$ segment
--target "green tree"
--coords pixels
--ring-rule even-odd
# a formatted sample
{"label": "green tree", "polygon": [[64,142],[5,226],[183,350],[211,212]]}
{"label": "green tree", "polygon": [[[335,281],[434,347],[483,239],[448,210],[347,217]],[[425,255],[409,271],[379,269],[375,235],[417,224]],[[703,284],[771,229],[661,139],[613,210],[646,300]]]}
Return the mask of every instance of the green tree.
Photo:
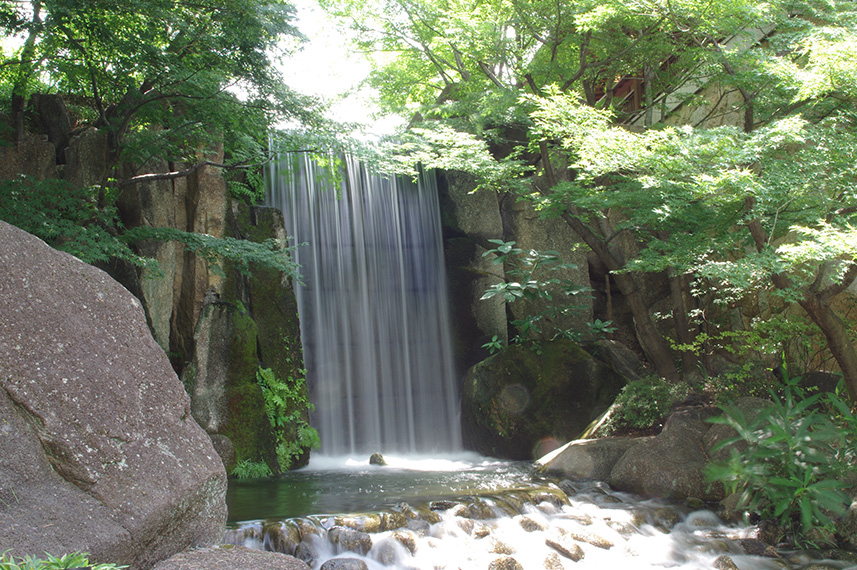
{"label": "green tree", "polygon": [[[662,377],[675,379],[699,365],[691,352],[674,353],[670,344],[691,344],[700,328],[690,317],[702,310],[700,290],[724,303],[763,291],[799,303],[823,332],[853,395],[857,393],[854,343],[830,302],[857,274],[847,240],[853,213],[853,157],[849,159],[855,96],[855,5],[851,2],[670,1],[650,0],[559,3],[540,0],[487,0],[476,2],[389,0],[329,0],[329,9],[354,21],[364,47],[379,50],[371,81],[381,92],[381,99],[391,111],[418,113],[411,136],[423,139],[422,151],[410,140],[407,153],[429,164],[473,171],[490,187],[502,186],[533,202],[547,215],[561,216],[606,267],[631,308],[639,344]],[[647,271],[663,274],[670,284],[673,332],[666,339],[656,327],[642,292],[642,279]],[[521,183],[520,174],[542,173],[545,187]],[[680,110],[686,126],[666,126]],[[711,129],[717,122],[736,126]],[[782,247],[786,238],[799,244]]]}
{"label": "green tree", "polygon": [[[3,55],[0,64],[0,86],[9,106],[14,140],[20,140],[24,133],[24,115],[27,98],[34,92],[57,92],[73,105],[79,122],[104,129],[108,136],[111,162],[134,166],[130,175],[110,174],[119,180],[103,182],[122,185],[144,180],[186,176],[205,164],[212,164],[206,151],[218,137],[223,139],[227,155],[226,169],[247,167],[264,158],[269,128],[277,121],[292,119],[311,125],[321,122],[318,103],[288,90],[272,62],[272,57],[296,46],[301,36],[292,24],[293,6],[284,0],[111,0],[36,0],[2,4],[0,27],[8,37],[21,39],[21,47]],[[153,174],[146,171],[155,160],[186,163],[170,173]]]}

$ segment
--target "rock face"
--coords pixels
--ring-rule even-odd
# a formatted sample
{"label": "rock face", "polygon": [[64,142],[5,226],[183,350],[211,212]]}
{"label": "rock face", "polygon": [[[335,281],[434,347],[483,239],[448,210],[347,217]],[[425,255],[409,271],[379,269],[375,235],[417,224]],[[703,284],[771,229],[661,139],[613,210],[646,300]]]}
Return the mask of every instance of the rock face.
{"label": "rock face", "polygon": [[[227,262],[220,295],[210,290],[200,311],[192,343],[192,358],[182,371],[182,380],[190,396],[193,416],[213,439],[219,452],[229,473],[240,461],[265,462],[273,473],[303,466],[309,461],[309,450],[305,449],[287,465],[280,465],[277,456],[277,440],[295,441],[299,439],[295,421],[273,428],[266,414],[263,392],[255,376],[259,367],[269,368],[277,378],[292,386],[303,381],[304,374],[297,306],[291,282],[285,274],[251,264],[252,278],[242,275]],[[270,239],[286,240],[282,214],[274,208],[251,207],[233,200],[227,222],[231,232],[237,238],[258,242]],[[285,415],[297,413],[300,420],[309,421],[307,409],[291,402]],[[305,384],[300,389],[307,399]]]}
{"label": "rock face", "polygon": [[465,376],[462,403],[463,428],[466,447],[488,455],[513,459],[532,459],[537,443],[548,438],[562,442],[574,439],[601,413],[610,405],[625,383],[625,379],[608,363],[595,358],[580,345],[564,338],[542,343],[540,353],[520,345],[510,347],[472,367]]}
{"label": "rock face", "polygon": [[87,551],[93,559],[131,565],[131,569],[144,569],[186,548],[221,540],[225,524],[225,473],[208,437],[191,417],[189,399],[164,354],[151,336],[139,301],[103,272],[52,248],[30,235],[0,221],[0,387],[0,543],[17,555]]}

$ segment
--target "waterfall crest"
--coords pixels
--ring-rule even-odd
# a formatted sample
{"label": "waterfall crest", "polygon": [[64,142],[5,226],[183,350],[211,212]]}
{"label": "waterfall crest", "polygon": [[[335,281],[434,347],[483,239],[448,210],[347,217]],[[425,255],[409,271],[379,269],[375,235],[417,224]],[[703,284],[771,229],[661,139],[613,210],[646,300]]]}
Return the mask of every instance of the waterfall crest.
{"label": "waterfall crest", "polygon": [[406,178],[373,174],[357,160],[345,156],[342,168],[335,172],[306,153],[286,155],[271,166],[267,204],[283,210],[288,232],[299,245],[294,260],[300,264],[304,283],[296,287],[308,383],[316,409],[311,420],[320,433],[323,455],[365,454],[377,451],[415,453],[461,450],[461,440],[457,390],[450,341],[448,306],[435,175],[422,173],[416,183]]}

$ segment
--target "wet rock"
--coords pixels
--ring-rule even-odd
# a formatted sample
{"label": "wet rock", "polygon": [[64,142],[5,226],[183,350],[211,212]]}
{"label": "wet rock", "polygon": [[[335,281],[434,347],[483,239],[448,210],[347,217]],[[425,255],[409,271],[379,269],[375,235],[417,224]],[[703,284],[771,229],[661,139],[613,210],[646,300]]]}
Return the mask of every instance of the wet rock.
{"label": "wet rock", "polygon": [[381,540],[374,544],[369,553],[370,557],[384,565],[389,566],[393,565],[407,555],[413,553],[409,551],[398,541],[394,537],[389,537]]}
{"label": "wet rock", "polygon": [[364,560],[353,558],[335,558],[327,561],[321,565],[320,570],[368,570],[368,566]]}
{"label": "wet rock", "polygon": [[404,531],[396,531],[390,536],[397,541],[404,547],[413,555],[416,550],[416,538],[413,533]]}
{"label": "wet rock", "polygon": [[415,533],[420,536],[426,536],[429,532],[431,525],[430,523],[422,519],[410,519],[407,524],[407,528]]}
{"label": "wet rock", "polygon": [[715,559],[713,566],[717,570],[739,570],[739,568],[732,559],[732,558],[726,555],[722,555]]}
{"label": "wet rock", "polygon": [[490,552],[497,554],[503,554],[510,555],[516,553],[516,549],[510,545],[500,540],[492,539],[491,542],[491,548]]}
{"label": "wet rock", "polygon": [[639,438],[611,438],[574,440],[541,458],[536,463],[536,467],[548,473],[558,474],[562,476],[577,480],[609,480],[612,470],[621,457],[630,449],[643,441],[651,439],[649,436]]}
{"label": "wet rock", "polygon": [[463,518],[456,521],[457,526],[467,534],[472,534],[475,527],[475,523],[472,519]]}
{"label": "wet rock", "polygon": [[561,489],[557,488],[555,489],[543,490],[531,495],[530,497],[532,502],[537,505],[546,502],[560,508],[568,503],[568,497]]}
{"label": "wet rock", "polygon": [[496,514],[491,506],[487,503],[481,500],[477,500],[468,505],[467,514],[471,519],[484,520],[495,518]]}
{"label": "wet rock", "polygon": [[381,453],[376,452],[371,455],[369,459],[369,464],[379,466],[387,466],[387,462]]}
{"label": "wet rock", "polygon": [[266,550],[293,555],[297,546],[301,541],[300,532],[296,526],[285,522],[268,522],[263,524],[262,528],[262,532],[266,546]]}
{"label": "wet rock", "polygon": [[309,570],[308,565],[303,561],[290,556],[278,553],[255,550],[232,545],[209,548],[187,550],[155,565],[152,570],[197,570],[201,569],[216,570],[238,569],[245,570]]}
{"label": "wet rock", "polygon": [[294,554],[295,557],[303,561],[310,566],[314,568],[319,557],[318,550],[311,544],[307,541],[302,541],[296,548]]}
{"label": "wet rock", "polygon": [[531,518],[526,516],[520,516],[515,518],[523,530],[527,532],[532,532],[543,531],[547,529],[546,525]]}
{"label": "wet rock", "polygon": [[368,533],[362,532],[346,527],[333,527],[328,532],[328,538],[333,545],[341,551],[345,550],[357,553],[363,555],[367,554],[372,547],[372,538]]}
{"label": "wet rock", "polygon": [[429,508],[434,511],[443,511],[451,509],[458,505],[458,503],[454,501],[444,500],[437,500],[430,503]]}
{"label": "wet rock", "polygon": [[560,529],[553,529],[545,539],[545,544],[563,556],[575,562],[581,560],[584,556],[584,551],[574,539]]}
{"label": "wet rock", "polygon": [[489,565],[487,570],[523,570],[523,566],[514,558],[510,556],[503,556],[492,561]]}
{"label": "wet rock", "polygon": [[779,558],[780,556],[773,547],[757,539],[741,539],[739,544],[746,554],[760,556],[775,558]]}
{"label": "wet rock", "polygon": [[521,345],[513,345],[471,367],[463,380],[462,403],[463,432],[466,447],[490,456],[526,460],[534,459],[533,450],[547,437],[563,441],[574,439],[601,413],[607,409],[627,381],[611,366],[595,357],[578,344],[566,339],[557,339],[541,343],[542,352],[538,354]]}
{"label": "wet rock", "polygon": [[365,533],[376,533],[383,530],[382,519],[380,515],[376,514],[356,514],[358,515],[340,516],[334,517],[334,525],[350,528]]}
{"label": "wet rock", "polygon": [[568,536],[577,541],[584,542],[603,549],[611,549],[615,544],[610,540],[585,527],[578,525],[568,527],[564,527],[563,530]]}
{"label": "wet rock", "polygon": [[473,532],[471,533],[474,538],[479,539],[483,539],[491,534],[491,528],[484,524],[480,523],[476,523],[474,526]]}
{"label": "wet rock", "polygon": [[692,496],[711,501],[720,500],[723,496],[722,486],[711,485],[702,472],[710,460],[702,441],[711,426],[706,420],[718,412],[713,408],[686,408],[672,414],[668,419],[662,432],[655,437],[633,446],[618,460],[610,474],[609,483],[614,489],[631,492],[644,496],[682,501]]}
{"label": "wet rock", "polygon": [[398,529],[407,526],[408,520],[407,516],[404,513],[392,511],[394,512],[385,512],[380,515],[381,530],[386,531]]}

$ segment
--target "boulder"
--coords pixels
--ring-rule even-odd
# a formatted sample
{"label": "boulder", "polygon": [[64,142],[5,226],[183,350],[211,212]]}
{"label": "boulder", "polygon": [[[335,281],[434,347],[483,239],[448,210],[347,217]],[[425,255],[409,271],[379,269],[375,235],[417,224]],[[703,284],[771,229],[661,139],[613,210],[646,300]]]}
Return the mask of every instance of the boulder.
{"label": "boulder", "polygon": [[165,356],[150,333],[139,301],[102,271],[49,247],[37,238],[0,221],[0,387],[0,546],[18,556],[86,551],[96,560],[129,565],[133,569],[145,569],[188,547],[211,544],[223,537],[226,515],[224,469],[207,435],[191,417],[188,397]]}
{"label": "boulder", "polygon": [[178,554],[156,565],[153,570],[309,570],[309,566],[304,562],[291,556],[273,552],[269,552],[234,546],[222,546],[218,547],[189,550]]}
{"label": "boulder", "polygon": [[580,345],[566,339],[556,339],[541,343],[539,353],[529,347],[514,345],[473,366],[465,376],[462,403],[463,430],[466,448],[491,456],[514,459],[533,459],[533,449],[541,448],[538,443],[549,438],[563,442],[575,439],[598,415],[608,408],[626,382],[610,365],[594,357]]}
{"label": "boulder", "polygon": [[536,461],[537,468],[551,474],[557,474],[572,480],[592,480],[605,481],[609,480],[612,470],[621,457],[630,449],[642,442],[651,438],[622,437],[618,438],[587,439],[572,441]]}
{"label": "boulder", "polygon": [[632,492],[648,497],[655,497],[681,501],[691,497],[708,501],[717,501],[724,497],[722,486],[707,482],[703,472],[709,461],[709,449],[702,443],[712,426],[705,420],[719,413],[718,409],[701,407],[677,410],[667,420],[661,433],[630,448],[617,462],[610,474],[608,482],[615,489]]}

